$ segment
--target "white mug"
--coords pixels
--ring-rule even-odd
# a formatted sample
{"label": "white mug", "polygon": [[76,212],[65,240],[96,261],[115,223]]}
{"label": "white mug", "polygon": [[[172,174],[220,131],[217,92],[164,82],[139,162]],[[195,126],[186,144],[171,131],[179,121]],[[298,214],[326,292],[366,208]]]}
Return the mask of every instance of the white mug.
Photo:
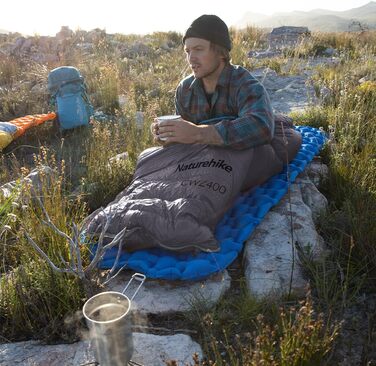
{"label": "white mug", "polygon": [[[159,116],[156,118],[158,125],[163,124],[163,122],[167,121],[176,120],[182,117],[179,115],[165,115],[163,116]],[[166,137],[162,138],[157,135],[154,136],[158,137],[161,141],[164,141],[168,138]],[[153,133],[152,126],[154,125],[151,125],[150,128],[152,133]]]}

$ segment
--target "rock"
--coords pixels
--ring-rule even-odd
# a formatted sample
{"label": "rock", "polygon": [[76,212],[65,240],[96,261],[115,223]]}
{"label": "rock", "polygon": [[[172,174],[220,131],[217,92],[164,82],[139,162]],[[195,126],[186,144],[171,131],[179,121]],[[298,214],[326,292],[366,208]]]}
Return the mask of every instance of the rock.
{"label": "rock", "polygon": [[168,43],[169,42],[163,42],[160,46],[161,49],[165,51],[171,51],[171,49]]}
{"label": "rock", "polygon": [[0,55],[2,55],[8,57],[14,52],[14,44],[7,42],[0,45]]}
{"label": "rock", "polygon": [[32,60],[42,64],[47,63],[60,61],[58,55],[54,54],[46,54],[35,52],[37,53],[32,54],[29,56]]}
{"label": "rock", "polygon": [[366,82],[371,80],[371,76],[369,75],[367,75],[363,77],[358,80],[358,83],[361,84],[362,84]]}
{"label": "rock", "polygon": [[274,49],[280,49],[286,47],[293,47],[304,37],[310,36],[311,33],[307,27],[285,26],[280,26],[282,27],[274,28],[269,35],[269,48]]}
{"label": "rock", "polygon": [[75,31],[75,35],[76,39],[82,40],[86,40],[86,39],[88,32],[88,31],[80,29],[76,29]]}
{"label": "rock", "polygon": [[323,240],[315,230],[311,209],[304,203],[299,182],[291,185],[290,194],[286,194],[284,198],[264,218],[245,245],[245,275],[249,292],[259,298],[270,296],[279,296],[289,293],[290,283],[292,291],[297,294],[304,294],[307,283],[299,263],[299,251],[301,250],[317,258],[323,251]]}
{"label": "rock", "polygon": [[30,91],[35,94],[49,94],[48,89],[46,84],[40,84],[38,83],[33,86]]}
{"label": "rock", "polygon": [[178,334],[170,336],[161,336],[148,334],[136,333],[134,336],[134,342],[135,350],[133,354],[132,360],[146,366],[166,366],[166,361],[173,360],[177,360],[177,365],[182,366],[192,362],[192,357],[196,352],[202,359],[202,352],[201,347],[188,336],[182,334]]}
{"label": "rock", "polygon": [[[299,248],[306,249],[315,257],[319,257],[323,252],[324,246],[324,242],[321,236],[317,232],[313,220],[312,211],[304,202],[300,187],[299,179],[298,177],[296,183],[292,184],[290,190],[290,196],[286,195],[282,201],[282,204],[275,207],[276,212],[285,215],[288,219],[290,227],[290,215],[292,215],[294,241],[298,246]],[[291,203],[291,211],[290,208],[290,201]]]}
{"label": "rock", "polygon": [[144,113],[141,111],[136,111],[135,118],[136,125],[138,129],[142,129],[144,122]]}
{"label": "rock", "polygon": [[119,94],[121,95],[118,95],[118,99],[119,107],[122,108],[126,107],[127,103],[128,105],[128,100],[127,95],[123,94]]}
{"label": "rock", "polygon": [[[231,279],[226,270],[224,273],[213,276],[203,281],[197,282],[179,282],[157,281],[147,279],[132,302],[132,308],[142,315],[150,314],[166,314],[176,312],[183,312],[191,309],[193,301],[203,301],[209,305],[214,305],[230,286]],[[108,290],[122,292],[130,277],[129,274],[120,274],[108,284]],[[126,294],[129,298],[135,288],[131,286],[130,291],[127,290]]]}
{"label": "rock", "polygon": [[38,44],[39,52],[46,53],[48,53],[50,50],[51,41],[51,37],[45,36],[40,36],[38,39]]}
{"label": "rock", "polygon": [[259,51],[252,51],[254,50],[249,51],[248,56],[250,58],[260,59],[276,57],[281,55],[281,52],[280,52],[276,50],[271,50],[267,49],[269,50]]}
{"label": "rock", "polygon": [[[109,158],[107,166],[110,171],[112,171],[114,167],[114,169],[113,173],[116,174],[116,170],[119,169],[123,169],[125,161],[129,159],[129,155],[128,152],[122,152],[124,153],[120,153],[110,158]],[[80,190],[82,194],[82,190],[80,188],[76,193],[80,192]]]}
{"label": "rock", "polygon": [[129,157],[129,156],[128,152],[122,152],[124,153],[120,153],[110,158],[109,161],[110,164],[118,163],[118,164],[122,162],[123,161],[127,160]]}
{"label": "rock", "polygon": [[334,56],[337,52],[337,50],[331,47],[326,48],[323,52],[323,56],[330,57]]}
{"label": "rock", "polygon": [[[89,341],[82,341],[72,344],[48,345],[43,345],[36,341],[27,341],[0,345],[0,365],[25,366],[33,365],[44,366],[75,366],[94,363],[95,359],[93,349]],[[162,336],[140,333],[133,333],[134,349],[132,360],[146,366],[165,366],[165,361],[173,359],[177,361],[179,365],[184,365],[192,360],[192,354],[197,353],[202,359],[202,352],[201,347],[188,336],[182,334],[178,334],[170,336]]]}
{"label": "rock", "polygon": [[95,361],[94,355],[89,342],[85,341],[79,342],[72,344],[48,345],[43,345],[36,341],[28,341],[26,342],[21,342],[5,344],[0,345],[0,364],[5,365],[24,366],[28,365],[49,366],[66,366],[70,365],[75,366]]}
{"label": "rock", "polygon": [[327,211],[328,207],[328,202],[325,196],[319,191],[314,183],[309,178],[307,172],[303,172],[297,179],[296,183],[300,186],[303,202],[311,209],[313,220],[316,222],[319,216],[323,213]]}
{"label": "rock", "polygon": [[332,90],[329,88],[325,86],[321,86],[320,89],[320,97],[323,103],[324,103],[330,100],[330,98],[334,95]]}
{"label": "rock", "polygon": [[86,42],[81,43],[75,44],[77,45],[75,46],[83,52],[87,54],[89,54],[93,52],[94,50],[94,45],[92,43]]}
{"label": "rock", "polygon": [[264,86],[268,93],[275,113],[282,113],[286,114],[295,111],[301,111],[318,101],[313,86],[305,84],[308,78],[308,75],[282,76],[277,74],[275,71],[268,68],[263,68],[259,69],[251,70],[252,75],[258,79]]}
{"label": "rock", "polygon": [[254,69],[251,72],[252,75],[258,79],[268,77],[273,77],[277,76],[277,75],[276,71],[267,67],[266,67]]}
{"label": "rock", "polygon": [[106,34],[105,30],[99,28],[95,28],[87,33],[85,37],[86,42],[95,43],[100,42],[98,41],[102,40],[106,39]]}
{"label": "rock", "polygon": [[104,113],[102,110],[96,110],[93,115],[92,118],[94,120],[99,122],[103,122],[114,121],[114,117],[115,116]]}
{"label": "rock", "polygon": [[19,37],[15,40],[14,45],[14,51],[17,50],[19,50],[22,46],[26,39],[26,38],[22,36],[23,37]]}
{"label": "rock", "polygon": [[121,57],[124,58],[124,57],[129,58],[136,58],[142,56],[148,56],[152,54],[153,50],[150,46],[139,41],[136,41],[136,42],[124,51]]}
{"label": "rock", "polygon": [[317,188],[324,181],[328,179],[329,175],[329,171],[328,167],[319,160],[313,160],[306,168],[306,172],[309,178]]}
{"label": "rock", "polygon": [[48,182],[55,173],[50,167],[46,166],[41,166],[41,167],[33,169],[26,177],[21,179],[21,182],[13,181],[0,186],[0,192],[5,198],[10,197],[14,189],[19,186],[24,186],[27,184],[31,185],[36,193],[41,195],[44,181]]}
{"label": "rock", "polygon": [[31,47],[33,46],[34,42],[32,38],[27,38],[22,44],[20,48],[20,51],[25,53],[29,51],[30,51]]}
{"label": "rock", "polygon": [[374,321],[373,322],[376,312],[376,294],[367,292],[354,297],[351,302],[344,310],[340,332],[336,342],[335,352],[331,358],[333,364],[340,366],[346,366],[361,365],[365,364],[364,360],[367,361],[366,365],[371,366],[376,364],[376,335]]}
{"label": "rock", "polygon": [[70,38],[73,36],[74,32],[67,26],[62,26],[59,32],[57,33],[56,34],[56,39],[59,41],[65,40]]}
{"label": "rock", "polygon": [[31,92],[32,87],[36,84],[32,81],[30,80],[26,80],[24,81],[20,81],[18,84],[18,89],[21,90],[28,91],[30,90]]}
{"label": "rock", "polygon": [[97,191],[99,188],[99,183],[97,182],[92,182],[94,183],[86,184],[88,183],[82,184],[81,184],[75,187],[71,194],[73,198],[74,197],[77,198],[83,194],[86,194]]}

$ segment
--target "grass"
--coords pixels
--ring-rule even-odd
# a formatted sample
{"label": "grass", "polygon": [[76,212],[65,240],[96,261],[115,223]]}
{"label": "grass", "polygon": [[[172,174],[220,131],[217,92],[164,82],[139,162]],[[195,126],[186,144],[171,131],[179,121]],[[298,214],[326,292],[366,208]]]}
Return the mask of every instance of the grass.
{"label": "grass", "polygon": [[[185,320],[199,331],[206,357],[202,365],[308,365],[329,364],[343,312],[351,306],[360,292],[375,290],[374,281],[376,273],[376,227],[373,221],[376,204],[376,32],[350,33],[314,33],[312,37],[303,39],[295,48],[273,58],[255,59],[247,57],[249,50],[266,48],[267,32],[253,27],[241,31],[230,29],[233,41],[232,61],[247,68],[269,67],[281,75],[293,75],[306,68],[314,56],[321,56],[328,47],[336,48],[337,61],[331,65],[310,67],[317,97],[322,99],[322,104],[292,115],[298,123],[322,128],[329,134],[331,142],[325,149],[325,159],[331,173],[321,189],[330,201],[330,212],[321,218],[318,229],[331,251],[327,258],[314,262],[303,257],[303,266],[311,284],[311,292],[303,302],[269,299],[257,300],[248,293],[241,281],[234,296],[226,296],[212,309],[197,301]],[[45,85],[49,70],[62,65],[77,66],[85,78],[91,102],[104,113],[104,121],[97,118],[89,127],[62,133],[51,122],[29,131],[8,147],[0,157],[0,183],[19,179],[34,167],[49,164],[57,174],[45,180],[41,195],[50,216],[61,230],[69,234],[72,222],[80,223],[87,213],[109,202],[130,183],[140,152],[153,144],[148,128],[155,116],[174,113],[174,91],[179,81],[188,74],[179,34],[172,32],[142,36],[116,34],[111,38],[103,32],[97,32],[90,53],[75,45],[82,43],[82,32],[78,31],[61,45],[60,60],[42,65],[22,58],[2,57],[0,61],[0,120],[6,121],[27,114],[47,112],[50,108],[47,94],[31,92],[31,88]],[[52,272],[29,245],[23,235],[26,230],[48,253],[55,262],[69,259],[67,243],[42,224],[42,213],[32,200],[19,201],[17,189],[11,199],[0,198],[0,337],[6,341],[37,337],[52,342],[59,339],[73,340],[76,336],[71,323],[65,324],[65,319],[73,318],[87,296],[80,281],[73,277]],[[110,161],[112,157],[127,152],[126,160]],[[371,335],[376,323],[374,318],[370,318],[369,331]],[[119,95],[125,95],[125,103],[119,103]],[[13,42],[15,36],[11,34],[5,42]],[[84,262],[89,256],[83,248]],[[141,117],[144,124],[136,124]],[[22,194],[27,198],[27,188]]]}
{"label": "grass", "polygon": [[[375,115],[376,103],[376,90],[372,84],[360,85],[354,84],[351,73],[349,79],[345,73],[338,75],[333,86],[339,90],[338,84],[342,85],[343,89],[333,102],[337,107],[332,113],[333,138],[334,142],[330,157],[330,171],[329,190],[331,195],[331,199],[346,218],[348,225],[345,231],[351,239],[348,248],[352,245],[356,246],[354,252],[358,259],[369,271],[373,272],[376,265],[376,255],[375,251],[376,233],[375,227],[372,223],[376,205],[376,120]],[[368,263],[363,262],[366,257]],[[347,69],[351,65],[345,65]]]}
{"label": "grass", "polygon": [[282,365],[286,366],[299,365],[321,365],[329,359],[329,355],[339,330],[339,323],[331,322],[321,313],[317,314],[314,308],[312,298],[309,291],[304,301],[289,301],[266,298],[262,300],[252,297],[245,288],[244,280],[240,280],[240,293],[225,296],[216,304],[214,309],[199,301],[193,303],[192,311],[186,315],[187,321],[193,323],[200,333],[199,341],[203,346],[205,357],[202,361],[196,361],[195,365],[228,365],[235,366],[242,365],[246,366],[257,365]]}
{"label": "grass", "polygon": [[[35,337],[44,338],[50,341],[60,338],[59,331],[66,340],[70,340],[76,336],[71,330],[72,326],[64,326],[64,320],[68,314],[73,314],[81,306],[85,295],[78,279],[71,276],[54,273],[27,242],[24,232],[28,232],[57,266],[63,261],[69,261],[69,252],[67,242],[42,223],[43,216],[39,206],[34,202],[26,183],[19,182],[19,192],[3,203],[2,226],[7,226],[6,232],[2,232],[2,238],[0,293],[0,334],[7,340],[31,338]],[[55,172],[54,176],[41,175],[41,188],[38,193],[50,217],[59,229],[67,233],[71,230],[71,222],[80,222],[86,214],[85,204],[77,198],[73,203],[65,192],[64,181],[64,166],[56,163],[53,156],[46,149],[42,149],[42,154],[35,157],[35,165],[40,168],[48,164]],[[87,262],[88,252],[83,247],[82,255]]]}

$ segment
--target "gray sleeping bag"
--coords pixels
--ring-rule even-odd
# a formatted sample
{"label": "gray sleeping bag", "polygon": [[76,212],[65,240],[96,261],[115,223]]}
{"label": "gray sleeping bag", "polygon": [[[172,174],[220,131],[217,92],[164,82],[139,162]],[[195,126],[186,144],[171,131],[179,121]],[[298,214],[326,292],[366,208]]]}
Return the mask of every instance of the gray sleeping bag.
{"label": "gray sleeping bag", "polygon": [[218,243],[214,236],[215,226],[240,192],[252,161],[255,149],[251,149],[239,151],[206,145],[195,145],[175,144],[167,147],[155,147],[143,151],[139,157],[133,180],[129,187],[118,195],[104,210],[100,210],[90,221],[87,228],[88,234],[100,234],[106,216],[110,223],[105,235],[107,240],[113,237],[125,227],[127,228],[123,238],[123,248],[130,250],[158,247],[174,250],[191,250],[196,248],[205,251],[218,251]]}
{"label": "gray sleeping bag", "polygon": [[144,248],[159,247],[178,251],[199,249],[205,251],[215,251],[219,249],[217,241],[214,236],[214,229],[226,211],[231,207],[239,192],[257,186],[282,170],[283,164],[289,162],[296,156],[301,144],[301,134],[294,130],[291,119],[279,114],[275,119],[274,137],[270,144],[244,150],[235,150],[229,148],[198,144],[192,145],[176,144],[165,147],[156,147],[145,150],[139,156],[133,181],[127,189],[122,192],[106,208],[93,213],[87,228],[89,234],[98,235],[107,219],[109,223],[104,239],[109,240],[125,228],[124,237],[122,238],[123,248],[131,251]]}

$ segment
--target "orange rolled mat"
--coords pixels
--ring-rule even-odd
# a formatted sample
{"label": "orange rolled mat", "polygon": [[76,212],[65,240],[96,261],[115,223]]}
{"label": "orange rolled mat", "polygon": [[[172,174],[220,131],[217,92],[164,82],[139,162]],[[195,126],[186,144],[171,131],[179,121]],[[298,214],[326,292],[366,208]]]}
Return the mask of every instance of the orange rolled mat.
{"label": "orange rolled mat", "polygon": [[10,121],[8,122],[14,124],[17,128],[17,132],[15,133],[14,138],[16,138],[20,136],[25,133],[26,130],[31,127],[39,125],[45,122],[50,120],[54,120],[56,117],[56,113],[52,112],[51,113],[43,114],[28,115],[23,117],[20,117]]}

